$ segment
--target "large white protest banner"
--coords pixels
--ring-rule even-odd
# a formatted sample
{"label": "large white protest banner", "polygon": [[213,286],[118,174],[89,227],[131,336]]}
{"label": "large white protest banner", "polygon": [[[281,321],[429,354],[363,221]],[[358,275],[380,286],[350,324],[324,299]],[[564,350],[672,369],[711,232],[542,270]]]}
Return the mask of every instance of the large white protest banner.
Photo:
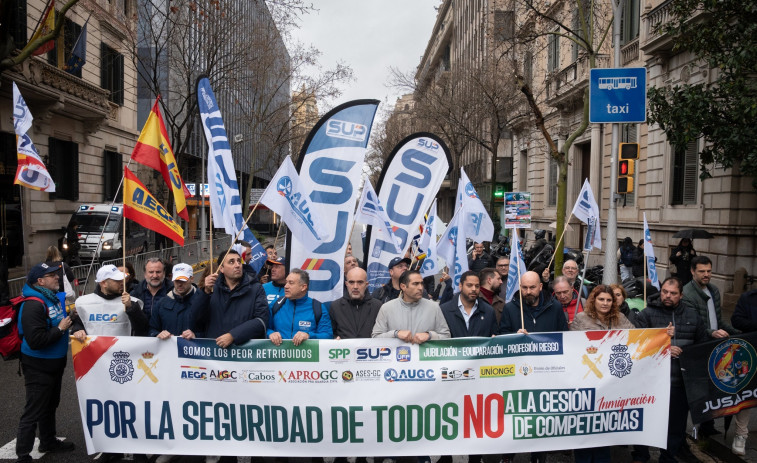
{"label": "large white protest banner", "polygon": [[670,341],[664,329],[551,333],[430,341],[421,345],[406,345],[395,339],[365,339],[330,341],[307,341],[296,347],[287,340],[279,348],[266,339],[222,350],[210,339],[186,340],[175,336],[166,341],[143,337],[88,337],[86,344],[71,341],[78,396],[88,452],[139,452],[151,454],[290,456],[294,457],[513,453],[630,444],[666,446],[669,396]]}

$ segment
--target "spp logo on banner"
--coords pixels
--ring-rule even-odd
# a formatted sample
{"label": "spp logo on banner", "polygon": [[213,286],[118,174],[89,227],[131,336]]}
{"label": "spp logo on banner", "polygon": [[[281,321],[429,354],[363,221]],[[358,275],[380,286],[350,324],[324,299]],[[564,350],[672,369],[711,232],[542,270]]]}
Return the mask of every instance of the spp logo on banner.
{"label": "spp logo on banner", "polygon": [[396,360],[399,362],[409,362],[411,359],[411,350],[409,346],[399,346],[396,351]]}
{"label": "spp logo on banner", "polygon": [[208,377],[209,381],[228,382],[237,382],[237,372],[232,370],[210,370]]}
{"label": "spp logo on banner", "polygon": [[451,369],[444,366],[441,370],[441,381],[452,381],[471,380],[475,379],[475,369],[471,368],[459,369]]}
{"label": "spp logo on banner", "polygon": [[347,140],[361,142],[365,141],[369,129],[364,125],[333,119],[328,121],[326,131],[326,135],[330,137],[345,139]]}
{"label": "spp logo on banner", "polygon": [[350,349],[344,348],[333,348],[328,350],[328,359],[334,362],[344,362],[348,360],[351,352]]}
{"label": "spp logo on banner", "polygon": [[181,366],[181,379],[186,380],[199,380],[204,381],[207,379],[207,375],[206,368],[197,366]]}
{"label": "spp logo on banner", "polygon": [[391,361],[391,349],[387,347],[379,347],[375,348],[361,348],[357,349],[356,354],[356,361],[362,362],[379,361]]}
{"label": "spp logo on banner", "polygon": [[273,370],[243,370],[240,375],[240,380],[245,383],[274,383],[276,380],[276,372]]}
{"label": "spp logo on banner", "polygon": [[398,371],[392,368],[389,368],[384,373],[384,378],[387,382],[428,381],[435,381],[434,369],[402,369]]}

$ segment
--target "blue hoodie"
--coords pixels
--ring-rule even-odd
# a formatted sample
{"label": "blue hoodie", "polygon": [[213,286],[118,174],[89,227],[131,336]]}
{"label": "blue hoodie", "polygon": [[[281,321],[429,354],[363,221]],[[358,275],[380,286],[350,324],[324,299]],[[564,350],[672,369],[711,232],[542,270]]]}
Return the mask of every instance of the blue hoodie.
{"label": "blue hoodie", "polygon": [[283,305],[274,316],[272,311],[274,304],[269,307],[269,328],[267,331],[267,336],[278,331],[283,339],[292,339],[295,334],[300,331],[308,333],[310,339],[333,339],[333,330],[327,306],[322,304],[322,314],[316,326],[315,318],[313,308],[313,299],[306,296],[297,300],[286,299]]}
{"label": "blue hoodie", "polygon": [[21,306],[18,319],[19,333],[23,333],[21,352],[28,356],[49,359],[61,359],[67,356],[69,341],[69,330],[62,331],[58,329],[58,325],[66,316],[65,310],[58,300],[52,301],[46,298],[43,294],[25,283],[22,293],[24,297],[36,297],[46,302],[47,307],[42,306],[37,300],[25,301]]}

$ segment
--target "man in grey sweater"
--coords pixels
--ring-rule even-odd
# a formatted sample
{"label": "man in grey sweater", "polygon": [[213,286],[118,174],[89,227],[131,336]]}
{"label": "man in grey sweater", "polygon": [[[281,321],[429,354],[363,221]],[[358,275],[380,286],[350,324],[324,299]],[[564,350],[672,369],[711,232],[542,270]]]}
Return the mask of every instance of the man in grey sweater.
{"label": "man in grey sweater", "polygon": [[448,326],[439,306],[436,302],[423,298],[423,278],[418,270],[407,270],[399,278],[400,296],[382,305],[372,331],[372,338],[396,338],[409,343],[421,344],[431,339],[436,340],[449,338],[450,334]]}

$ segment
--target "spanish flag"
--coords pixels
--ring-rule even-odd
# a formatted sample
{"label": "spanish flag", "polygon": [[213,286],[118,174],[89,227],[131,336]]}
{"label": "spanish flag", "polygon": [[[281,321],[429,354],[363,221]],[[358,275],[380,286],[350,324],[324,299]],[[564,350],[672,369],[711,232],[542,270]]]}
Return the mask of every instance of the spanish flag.
{"label": "spanish flag", "polygon": [[[32,42],[39,38],[52,32],[55,27],[55,17],[54,0],[51,0],[43,16],[37,29],[32,36],[29,42]],[[34,55],[40,55],[48,52],[54,48],[55,44],[55,40],[51,40],[38,47],[31,53]]]}
{"label": "spanish flag", "polygon": [[154,197],[131,171],[125,166],[124,177],[124,217],[134,221],[147,228],[170,238],[180,246],[184,246],[183,228],[175,222],[172,216]]}
{"label": "spanish flag", "polygon": [[173,194],[179,216],[188,222],[189,218],[186,207],[186,198],[191,196],[180,176],[174,155],[168,137],[164,122],[160,113],[158,102],[158,97],[144,126],[131,157],[135,161],[161,172],[164,180]]}

